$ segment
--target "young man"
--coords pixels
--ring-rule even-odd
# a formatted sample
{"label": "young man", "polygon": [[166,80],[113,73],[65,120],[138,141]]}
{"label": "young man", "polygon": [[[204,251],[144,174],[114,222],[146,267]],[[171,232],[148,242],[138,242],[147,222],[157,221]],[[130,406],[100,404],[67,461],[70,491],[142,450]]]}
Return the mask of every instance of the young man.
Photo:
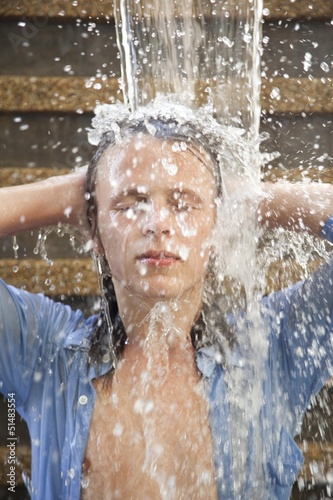
{"label": "young man", "polygon": [[[0,201],[2,217],[0,231],[4,235],[60,222],[69,222],[88,233],[87,212],[102,282],[105,306],[101,317],[85,319],[81,314],[39,295],[34,296],[1,283],[0,328],[0,381],[3,394],[15,393],[17,408],[28,423],[32,442],[32,498],[62,499],[91,498],[287,498],[302,462],[301,454],[291,438],[312,395],[316,393],[331,373],[331,317],[333,298],[331,264],[319,270],[314,278],[285,292],[280,292],[264,299],[261,309],[262,322],[269,333],[268,344],[262,367],[262,403],[252,423],[244,418],[242,433],[237,435],[240,413],[230,398],[232,374],[243,372],[240,381],[252,376],[247,370],[247,311],[240,312],[240,318],[210,317],[212,305],[206,303],[205,285],[217,252],[212,236],[218,221],[218,207],[223,200],[221,169],[232,157],[232,146],[219,128],[216,133],[181,117],[141,111],[135,116],[115,119],[90,166],[86,185],[85,173],[80,172],[17,188],[2,189]],[[299,227],[319,235],[323,224],[333,211],[331,186],[291,186],[267,186],[268,194],[259,206],[259,221],[267,226]],[[258,436],[263,451],[259,453],[256,440]],[[238,442],[236,437],[241,435],[246,443]]]}

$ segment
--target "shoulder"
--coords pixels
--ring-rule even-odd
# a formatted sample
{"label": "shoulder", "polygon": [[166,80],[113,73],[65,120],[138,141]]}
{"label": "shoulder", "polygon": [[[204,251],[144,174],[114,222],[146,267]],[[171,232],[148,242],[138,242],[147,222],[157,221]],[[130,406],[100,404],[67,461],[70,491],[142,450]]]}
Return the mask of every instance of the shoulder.
{"label": "shoulder", "polygon": [[333,259],[331,259],[320,267],[310,276],[306,279],[298,282],[292,286],[270,294],[262,299],[264,314],[270,317],[274,324],[278,322],[281,326],[287,322],[294,325],[299,325],[304,324],[308,327],[321,324],[326,325],[331,322],[331,318],[333,311]]}
{"label": "shoulder", "polygon": [[3,327],[11,330],[18,329],[21,333],[26,331],[28,335],[40,336],[45,340],[49,338],[61,343],[63,338],[76,331],[80,331],[87,336],[92,330],[96,321],[95,317],[86,319],[80,310],[74,310],[69,306],[54,300],[42,294],[34,294],[27,291],[19,289],[7,284],[0,279],[0,316]]}

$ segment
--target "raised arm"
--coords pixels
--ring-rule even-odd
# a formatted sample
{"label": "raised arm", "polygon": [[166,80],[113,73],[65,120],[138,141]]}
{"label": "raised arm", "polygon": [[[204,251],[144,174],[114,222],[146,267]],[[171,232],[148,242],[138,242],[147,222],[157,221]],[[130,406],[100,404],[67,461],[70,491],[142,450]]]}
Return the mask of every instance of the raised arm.
{"label": "raised arm", "polygon": [[15,187],[1,188],[0,193],[0,237],[12,235],[22,232],[60,223],[66,223],[71,224],[84,231],[86,226],[85,178],[86,174],[85,170],[81,170],[65,175],[53,177],[48,179],[30,184]]}
{"label": "raised arm", "polygon": [[329,217],[333,216],[333,185],[322,183],[292,183],[280,181],[276,183],[264,183],[263,186],[265,196],[260,203],[259,208],[259,221],[265,228],[270,229],[281,227],[287,230],[305,231],[315,236],[323,236],[322,231],[324,224]]}

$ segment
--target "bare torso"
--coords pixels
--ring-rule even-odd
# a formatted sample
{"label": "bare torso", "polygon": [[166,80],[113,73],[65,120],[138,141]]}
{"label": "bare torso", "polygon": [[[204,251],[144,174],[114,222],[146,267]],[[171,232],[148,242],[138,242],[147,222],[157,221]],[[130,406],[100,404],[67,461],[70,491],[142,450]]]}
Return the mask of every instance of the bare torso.
{"label": "bare torso", "polygon": [[108,384],[101,378],[95,381],[97,396],[89,434],[82,476],[82,500],[102,498],[107,499],[186,499],[213,499],[217,497],[212,455],[212,443],[208,417],[208,408],[203,392],[202,382],[196,369],[193,353],[183,351],[170,357],[167,365],[150,366],[146,357],[129,352],[124,358],[124,362]]}

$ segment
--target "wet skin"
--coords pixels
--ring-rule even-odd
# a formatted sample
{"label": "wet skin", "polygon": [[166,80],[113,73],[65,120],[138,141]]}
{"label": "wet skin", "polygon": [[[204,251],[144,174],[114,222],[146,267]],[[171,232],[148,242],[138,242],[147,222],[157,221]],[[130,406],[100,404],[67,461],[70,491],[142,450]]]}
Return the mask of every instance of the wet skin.
{"label": "wet skin", "polygon": [[99,205],[98,224],[103,250],[108,260],[116,288],[126,288],[126,294],[133,294],[153,305],[157,300],[169,299],[194,289],[200,294],[210,250],[210,237],[214,223],[215,209],[214,199],[216,194],[214,177],[205,165],[190,151],[173,152],[171,142],[162,142],[151,137],[144,136],[121,145],[106,152],[101,160],[97,181],[97,197]]}
{"label": "wet skin", "polygon": [[[96,244],[96,250],[105,253],[112,273],[120,312],[128,337],[122,361],[112,377],[102,377],[94,382],[97,396],[88,439],[84,469],[88,486],[82,489],[82,498],[155,498],[216,498],[211,436],[208,418],[208,408],[203,389],[203,384],[195,363],[195,353],[190,338],[190,331],[201,307],[203,285],[210,252],[210,240],[215,220],[215,182],[206,158],[201,155],[195,156],[191,150],[175,151],[171,143],[145,136],[133,138],[122,144],[107,150],[101,160],[97,179],[98,223],[100,239]],[[151,311],[162,302],[166,311],[152,323]]]}

